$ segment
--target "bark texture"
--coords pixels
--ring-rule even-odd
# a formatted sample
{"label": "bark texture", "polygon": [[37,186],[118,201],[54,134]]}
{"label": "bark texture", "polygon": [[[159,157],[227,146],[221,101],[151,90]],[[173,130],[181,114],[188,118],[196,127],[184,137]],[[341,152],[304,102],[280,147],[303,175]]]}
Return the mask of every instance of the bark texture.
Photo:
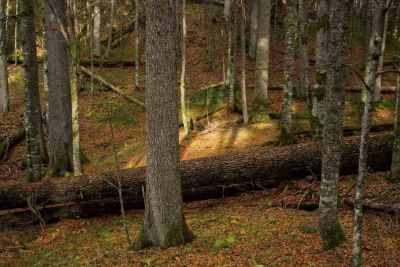
{"label": "bark texture", "polygon": [[[73,170],[72,151],[72,115],[71,92],[69,74],[69,58],[67,42],[62,33],[62,28],[67,29],[66,10],[65,0],[50,0],[46,2],[46,19],[48,58],[48,69],[49,105],[48,109],[49,117],[49,166],[48,170],[49,174],[55,176],[62,175]],[[58,24],[62,23],[62,27]]]}
{"label": "bark texture", "polygon": [[[252,188],[265,187],[277,185],[281,182],[294,179],[301,179],[313,173],[317,175],[321,174],[321,146],[318,141],[282,147],[262,147],[239,153],[182,161],[180,166],[182,181],[183,194],[186,199],[196,199],[211,197],[220,197],[224,188],[226,189],[235,184],[246,184]],[[143,207],[142,188],[145,184],[146,174],[146,167],[134,169],[124,170],[120,172],[109,172],[97,175],[77,177],[73,179],[69,177],[57,179],[47,179],[40,182],[27,185],[22,183],[9,184],[0,188],[0,210],[20,208],[27,208],[25,196],[31,192],[35,192],[38,207],[63,204],[79,206],[91,203],[92,207],[99,209],[100,215],[102,208],[106,207],[108,201],[114,200],[118,203],[118,192],[110,185],[110,181],[116,184],[117,178],[121,179],[125,203],[131,207],[136,205]],[[372,135],[369,140],[369,158],[368,165],[371,171],[383,171],[389,169],[393,140],[392,135],[387,133]],[[360,140],[358,136],[345,138],[342,158],[341,171],[342,175],[357,173]],[[80,215],[84,215],[85,211],[83,209]],[[210,194],[210,192],[219,192],[216,194]],[[115,208],[114,213],[119,211]]]}
{"label": "bark texture", "polygon": [[24,69],[24,74],[26,97],[25,124],[27,151],[27,163],[29,176],[28,181],[36,181],[40,179],[42,174],[42,152],[44,149],[42,134],[42,122],[38,78],[37,58],[36,51],[35,11],[34,1],[28,0],[21,0],[21,10],[24,15],[21,22],[23,38]]}
{"label": "bark texture", "polygon": [[394,127],[394,135],[393,150],[392,161],[391,170],[391,174],[392,178],[396,181],[400,181],[400,76],[399,73],[397,78],[396,97],[396,102],[395,115],[394,120],[395,118]]}
{"label": "bark texture", "polygon": [[182,206],[182,189],[179,165],[179,99],[177,87],[176,42],[177,21],[175,1],[166,1],[148,0],[146,8],[146,45],[146,94],[148,162],[145,197],[145,216],[143,229],[138,243],[138,247],[153,246],[159,246],[163,248],[178,245],[190,240],[191,236],[184,218]]}
{"label": "bark texture", "polygon": [[320,196],[320,217],[319,224],[321,237],[324,249],[331,249],[336,247],[343,241],[344,237],[337,214],[337,198],[338,200],[337,187],[341,162],[343,165],[342,153],[343,131],[338,129],[343,129],[344,98],[345,96],[344,74],[345,75],[343,64],[345,51],[345,28],[347,1],[336,1],[330,3],[329,18],[328,60],[326,91],[324,102],[325,111],[323,127],[322,168],[322,174]]}
{"label": "bark texture", "polygon": [[258,24],[258,0],[251,0],[251,4],[250,23],[250,31],[249,50],[249,54],[250,58],[255,59],[256,57],[257,40]]}
{"label": "bark texture", "polygon": [[255,95],[254,99],[256,103],[266,107],[267,105],[268,94],[269,74],[269,65],[270,43],[271,9],[271,0],[258,0],[258,32],[257,37],[256,60],[256,78]]}
{"label": "bark texture", "polygon": [[300,68],[299,73],[300,71],[299,78],[299,85],[297,88],[296,96],[307,100],[307,103],[310,103],[309,98],[310,83],[309,76],[309,66],[308,43],[308,27],[307,18],[308,20],[307,11],[307,6],[304,5],[306,1],[302,0],[298,0],[298,23],[299,35],[298,39],[299,49]]}
{"label": "bark texture", "polygon": [[6,27],[8,18],[6,16],[7,11],[6,10],[7,6],[6,0],[0,0],[0,112],[8,112],[10,108],[9,90],[8,85],[8,74],[7,65],[8,67],[7,58],[7,45],[8,41],[7,33],[7,29]]}

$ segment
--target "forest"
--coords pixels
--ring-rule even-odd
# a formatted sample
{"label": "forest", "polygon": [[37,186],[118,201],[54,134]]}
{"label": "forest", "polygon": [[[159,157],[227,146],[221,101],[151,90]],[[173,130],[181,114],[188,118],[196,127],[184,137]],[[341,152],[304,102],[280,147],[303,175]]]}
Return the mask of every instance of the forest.
{"label": "forest", "polygon": [[0,266],[344,266],[400,266],[400,0],[22,0],[0,0]]}

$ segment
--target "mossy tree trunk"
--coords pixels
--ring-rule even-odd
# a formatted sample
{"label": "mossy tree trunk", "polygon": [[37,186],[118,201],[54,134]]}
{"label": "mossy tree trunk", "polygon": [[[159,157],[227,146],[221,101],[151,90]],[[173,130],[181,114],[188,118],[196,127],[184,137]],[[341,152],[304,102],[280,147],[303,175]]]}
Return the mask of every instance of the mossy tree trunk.
{"label": "mossy tree trunk", "polygon": [[158,246],[165,248],[182,244],[190,240],[192,236],[184,219],[182,203],[182,189],[180,173],[179,144],[179,98],[177,89],[176,38],[177,22],[175,1],[168,1],[148,0],[146,4],[146,45],[146,100],[147,124],[148,162],[145,198],[145,214],[144,225],[137,244],[137,248],[148,246]]}
{"label": "mossy tree trunk", "polygon": [[304,0],[298,0],[298,23],[299,35],[298,39],[299,49],[299,56],[300,62],[299,66],[300,68],[299,73],[300,71],[299,78],[299,86],[297,86],[296,96],[302,99],[306,99],[308,104],[310,103],[309,98],[310,89],[309,70],[309,65],[308,42],[308,25],[307,18],[308,20],[307,11],[307,7]]}
{"label": "mossy tree trunk", "polygon": [[6,0],[0,0],[0,20],[1,18],[0,25],[0,112],[8,112],[10,108],[9,89],[8,80],[7,48],[8,39],[7,34],[7,27],[6,27],[8,19],[6,16],[7,10]]}
{"label": "mossy tree trunk", "polygon": [[348,4],[349,1],[335,1],[330,3],[329,10],[329,28],[328,51],[328,66],[327,73],[326,94],[324,100],[324,105],[325,109],[324,114],[323,134],[322,147],[322,171],[320,195],[320,200],[319,204],[320,210],[319,227],[324,249],[331,249],[336,247],[342,243],[344,236],[337,214],[338,193],[337,189],[342,155],[343,137],[343,120],[345,93],[345,74],[343,65],[345,52],[345,33]]}
{"label": "mossy tree trunk", "polygon": [[62,32],[67,29],[66,8],[65,0],[48,0],[46,3],[46,27],[47,31],[46,38],[48,51],[48,66],[49,106],[48,110],[49,118],[49,161],[48,174],[51,176],[63,175],[73,171],[73,158],[72,154],[73,150],[72,137],[72,109],[70,76],[68,43]]}
{"label": "mossy tree trunk", "polygon": [[24,67],[24,74],[26,97],[25,124],[27,152],[28,181],[35,181],[40,180],[42,173],[42,155],[44,148],[42,133],[42,123],[40,99],[39,91],[36,46],[35,13],[35,6],[33,1],[29,0],[21,0],[21,10],[23,15],[21,22],[23,41]]}
{"label": "mossy tree trunk", "polygon": [[396,101],[394,129],[394,135],[393,152],[392,156],[391,173],[392,178],[396,181],[400,181],[400,74],[397,75],[396,97]]}
{"label": "mossy tree trunk", "polygon": [[257,38],[258,26],[258,0],[251,0],[251,4],[250,23],[250,31],[249,50],[249,56],[251,59],[255,59],[256,57]]}

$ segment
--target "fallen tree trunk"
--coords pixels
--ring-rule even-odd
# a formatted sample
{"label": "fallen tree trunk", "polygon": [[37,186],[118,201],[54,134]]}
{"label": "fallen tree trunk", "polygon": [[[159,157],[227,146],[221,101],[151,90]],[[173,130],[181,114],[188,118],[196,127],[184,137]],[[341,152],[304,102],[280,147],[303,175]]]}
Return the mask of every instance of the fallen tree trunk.
{"label": "fallen tree trunk", "polygon": [[[383,203],[375,202],[371,200],[364,200],[364,204],[363,205],[364,209],[369,211],[376,212],[381,212],[391,214],[400,214],[400,203],[388,204]],[[345,199],[344,202],[347,205],[352,208],[354,208],[354,200],[350,199]]]}
{"label": "fallen tree trunk", "polygon": [[18,130],[18,132],[10,137],[3,140],[0,140],[0,161],[6,159],[7,157],[7,155],[11,148],[23,140],[25,136],[25,131],[22,127],[22,129]]}
{"label": "fallen tree trunk", "polygon": [[[183,191],[187,199],[192,193],[204,189],[201,194],[207,197],[207,193],[212,188],[224,188],[230,185],[239,184],[251,184],[266,187],[286,180],[303,178],[311,173],[319,174],[321,166],[320,144],[316,143],[306,143],[276,148],[264,147],[241,153],[183,161],[181,167]],[[142,203],[142,189],[145,179],[145,167],[117,172],[110,172],[98,175],[58,179],[48,179],[34,184],[24,184],[16,183],[0,188],[0,210],[20,208],[27,208],[26,198],[31,194],[35,195],[36,205],[41,206],[56,205],[66,203],[73,203],[77,206],[93,202],[95,206],[101,207],[104,199],[118,200],[118,195],[114,187],[109,184],[115,182],[117,178],[121,178],[123,190],[127,205],[131,203]],[[392,134],[378,134],[370,137],[369,165],[372,170],[380,171],[389,169],[392,146]],[[359,137],[345,138],[344,152],[342,158],[341,174],[354,174],[357,170],[359,142]]]}
{"label": "fallen tree trunk", "polygon": [[93,78],[93,79],[107,87],[109,89],[121,96],[125,99],[142,107],[143,108],[145,108],[145,106],[143,102],[133,97],[126,94],[119,88],[111,84],[105,80],[100,76],[93,73],[88,69],[82,66],[79,66],[79,70],[84,74],[88,76]]}

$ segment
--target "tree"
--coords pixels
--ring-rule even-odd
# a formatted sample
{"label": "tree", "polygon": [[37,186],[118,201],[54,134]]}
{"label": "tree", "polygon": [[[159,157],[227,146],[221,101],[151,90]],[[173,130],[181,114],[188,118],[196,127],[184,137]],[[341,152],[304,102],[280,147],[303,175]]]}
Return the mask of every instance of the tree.
{"label": "tree", "polygon": [[378,85],[377,81],[381,58],[383,56],[382,51],[383,32],[382,29],[386,19],[385,13],[377,3],[374,3],[374,16],[372,32],[369,47],[368,59],[365,74],[365,80],[366,88],[364,89],[362,94],[363,110],[359,158],[358,175],[356,185],[356,193],[354,209],[353,241],[352,256],[352,266],[357,267],[362,266],[362,235],[363,217],[364,185],[365,179],[368,173],[368,151],[369,135],[371,124],[371,118],[376,88]]}
{"label": "tree", "polygon": [[23,43],[24,65],[24,76],[26,92],[26,98],[25,102],[26,106],[25,115],[26,142],[27,146],[27,153],[28,181],[36,181],[40,179],[42,174],[42,155],[44,152],[44,147],[42,133],[42,122],[38,78],[36,47],[35,14],[35,9],[34,2],[30,0],[21,0],[21,10],[23,15],[21,22]]}
{"label": "tree", "polygon": [[0,0],[0,20],[1,18],[0,25],[0,112],[8,112],[10,108],[9,90],[8,86],[7,53],[7,29],[6,27],[8,18],[6,16],[7,10],[6,0]]}
{"label": "tree", "polygon": [[247,102],[246,76],[246,37],[245,33],[246,27],[246,15],[245,0],[240,0],[241,10],[241,23],[240,27],[241,43],[241,73],[242,71],[241,78],[241,89],[242,109],[243,121],[246,125],[247,124],[249,120]]}
{"label": "tree", "polygon": [[49,102],[48,112],[49,120],[49,165],[48,172],[50,176],[63,175],[73,170],[73,160],[72,153],[73,149],[72,140],[72,113],[71,92],[69,72],[69,58],[67,41],[62,32],[66,33],[67,26],[65,0],[46,0],[46,27],[47,31],[46,35],[48,60],[48,82],[49,92],[48,96]]}
{"label": "tree", "polygon": [[250,23],[250,31],[249,50],[249,54],[250,58],[255,59],[256,57],[257,38],[258,26],[258,0],[251,0],[251,4]]}
{"label": "tree", "polygon": [[[396,95],[396,103],[394,121],[394,136],[393,151],[392,155],[391,172],[392,179],[396,181],[400,181],[400,75],[398,72],[397,76]],[[400,58],[399,54],[396,58],[396,60],[397,70],[400,71]]]}
{"label": "tree", "polygon": [[332,249],[339,245],[344,239],[344,235],[337,214],[337,204],[338,198],[337,187],[339,176],[343,139],[343,131],[341,130],[343,125],[344,101],[345,92],[344,81],[344,69],[343,64],[345,49],[345,27],[346,13],[348,1],[335,1],[330,3],[329,10],[329,29],[328,50],[326,93],[324,100],[324,105],[325,109],[324,114],[322,150],[322,173],[319,208],[320,212],[319,227],[324,249]]}
{"label": "tree", "polygon": [[98,0],[95,0],[93,4],[94,11],[93,12],[93,50],[94,56],[99,57],[101,56],[101,13],[100,4]]}
{"label": "tree", "polygon": [[293,142],[292,129],[292,108],[293,92],[295,72],[295,57],[297,24],[296,21],[296,0],[287,0],[287,12],[285,20],[286,49],[284,58],[285,64],[284,75],[285,83],[284,88],[283,111],[281,122],[281,134],[280,139],[281,143],[285,144]]}
{"label": "tree", "polygon": [[322,136],[322,128],[324,116],[323,102],[326,90],[327,74],[328,53],[327,49],[328,39],[328,18],[329,6],[327,0],[320,0],[318,8],[318,23],[317,21],[318,29],[317,35],[316,54],[316,72],[315,83],[312,94],[312,124],[314,132],[314,137],[319,140]]}
{"label": "tree", "polygon": [[300,71],[299,69],[300,74],[299,85],[297,86],[297,90],[296,95],[302,99],[307,98],[307,103],[311,102],[309,100],[310,81],[309,80],[309,67],[308,44],[308,39],[307,16],[307,9],[305,6],[305,0],[298,0],[298,14],[297,16],[298,20],[299,36],[298,41],[299,39],[299,43],[300,65],[299,63]]}
{"label": "tree", "polygon": [[193,237],[185,221],[182,206],[182,193],[180,173],[179,138],[179,99],[177,87],[176,40],[177,21],[175,1],[169,1],[147,0],[146,5],[146,92],[147,132],[148,154],[147,158],[148,164],[146,181],[144,226],[137,244],[137,248],[149,246],[159,246],[164,248],[181,244],[192,239]]}
{"label": "tree", "polygon": [[268,95],[269,75],[269,64],[270,42],[270,35],[271,13],[271,0],[258,0],[258,32],[257,37],[256,60],[256,85],[254,94],[254,100],[257,104],[262,106],[266,108],[267,104]]}

